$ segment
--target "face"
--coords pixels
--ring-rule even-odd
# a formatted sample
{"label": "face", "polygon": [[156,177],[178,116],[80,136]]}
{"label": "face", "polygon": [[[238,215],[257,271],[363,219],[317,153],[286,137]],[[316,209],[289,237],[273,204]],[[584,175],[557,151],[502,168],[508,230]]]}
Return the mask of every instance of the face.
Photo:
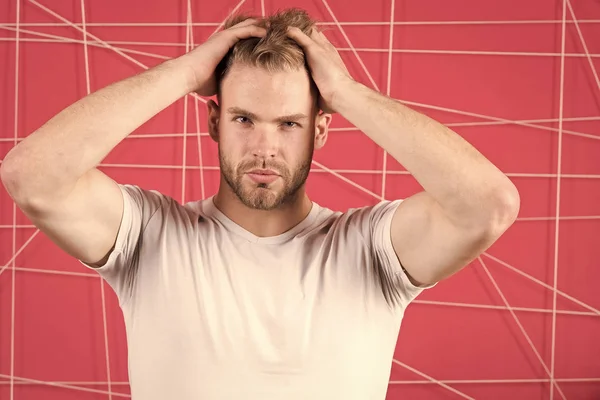
{"label": "face", "polygon": [[219,156],[222,179],[245,206],[253,209],[272,210],[294,200],[302,193],[310,168],[314,149],[322,147],[326,140],[327,128],[331,119],[331,115],[318,115],[307,71],[302,70],[271,73],[259,67],[233,65],[221,83],[220,106],[209,101],[209,128],[211,135],[218,143]]}

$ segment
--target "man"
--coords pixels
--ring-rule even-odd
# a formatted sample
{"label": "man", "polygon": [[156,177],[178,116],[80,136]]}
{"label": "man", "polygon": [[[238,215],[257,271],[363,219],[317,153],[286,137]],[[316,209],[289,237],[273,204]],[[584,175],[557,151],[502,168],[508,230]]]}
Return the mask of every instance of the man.
{"label": "man", "polygon": [[[60,247],[103,276],[117,292],[127,329],[132,399],[384,399],[394,350],[405,307],[424,289],[457,272],[490,245],[512,224],[519,210],[519,194],[507,177],[458,135],[438,123],[352,80],[333,46],[303,11],[289,10],[264,19],[237,19],[192,52],[102,89],[68,107],[15,147],[2,163],[2,180],[15,201],[34,223]],[[221,180],[217,195],[183,205],[160,193],[114,182],[95,168],[113,147],[145,121],[190,91],[218,98],[209,102],[209,130],[219,149]],[[393,200],[339,214],[310,201],[304,189],[314,151],[325,144],[332,113],[340,113],[405,166],[425,190],[403,201]]]}

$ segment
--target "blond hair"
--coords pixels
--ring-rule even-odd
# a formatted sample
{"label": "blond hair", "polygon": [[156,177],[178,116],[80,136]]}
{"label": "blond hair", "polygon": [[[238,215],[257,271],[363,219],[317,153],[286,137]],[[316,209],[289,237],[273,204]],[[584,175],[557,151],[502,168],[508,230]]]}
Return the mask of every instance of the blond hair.
{"label": "blond hair", "polygon": [[[292,39],[287,36],[287,27],[297,27],[309,36],[316,24],[304,10],[293,8],[284,10],[266,17],[260,17],[244,15],[237,15],[227,20],[224,26],[225,30],[249,18],[256,19],[256,25],[265,28],[267,32],[264,37],[243,39],[237,42],[218,65],[215,72],[219,89],[222,80],[233,64],[238,64],[263,68],[270,72],[276,72],[294,70],[305,68],[309,71],[303,49]],[[311,78],[311,87],[316,88]]]}

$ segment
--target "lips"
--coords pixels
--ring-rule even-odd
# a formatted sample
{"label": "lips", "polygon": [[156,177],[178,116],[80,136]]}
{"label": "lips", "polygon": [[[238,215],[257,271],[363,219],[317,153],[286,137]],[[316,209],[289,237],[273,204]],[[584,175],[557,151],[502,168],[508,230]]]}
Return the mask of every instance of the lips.
{"label": "lips", "polygon": [[249,174],[262,175],[275,175],[279,176],[279,175],[276,171],[268,169],[255,169],[248,172]]}
{"label": "lips", "polygon": [[255,169],[248,172],[247,171],[247,175],[254,181],[258,183],[271,183],[275,181],[279,176],[279,174],[273,170],[265,169]]}

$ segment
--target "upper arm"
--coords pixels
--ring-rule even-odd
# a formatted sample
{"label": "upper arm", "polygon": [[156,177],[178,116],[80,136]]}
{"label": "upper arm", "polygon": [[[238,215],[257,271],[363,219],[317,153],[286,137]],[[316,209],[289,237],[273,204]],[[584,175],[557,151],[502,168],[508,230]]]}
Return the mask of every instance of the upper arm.
{"label": "upper arm", "polygon": [[90,265],[99,266],[105,263],[115,243],[123,214],[123,195],[117,183],[109,177],[97,169],[92,169],[79,180],[69,194],[57,200],[49,200],[46,204],[44,199],[38,199],[36,204],[17,204],[32,222],[36,226],[58,246],[70,255]]}
{"label": "upper arm", "polygon": [[473,260],[486,249],[491,246],[498,236],[490,234],[486,225],[482,223],[481,227],[469,227],[459,226],[446,216],[439,204],[427,192],[420,192],[403,201],[397,208],[392,219],[391,228],[392,245],[401,264],[415,284],[431,284],[453,275]]}
{"label": "upper arm", "polygon": [[347,214],[347,222],[344,226],[345,240],[351,243],[352,250],[357,252],[353,259],[357,260],[360,273],[360,278],[365,280],[365,284],[374,284],[389,306],[404,308],[424,290],[434,285],[415,284],[403,268],[397,256],[392,242],[391,227],[396,210],[403,201],[395,200],[393,201],[382,201],[374,205],[351,210]]}

